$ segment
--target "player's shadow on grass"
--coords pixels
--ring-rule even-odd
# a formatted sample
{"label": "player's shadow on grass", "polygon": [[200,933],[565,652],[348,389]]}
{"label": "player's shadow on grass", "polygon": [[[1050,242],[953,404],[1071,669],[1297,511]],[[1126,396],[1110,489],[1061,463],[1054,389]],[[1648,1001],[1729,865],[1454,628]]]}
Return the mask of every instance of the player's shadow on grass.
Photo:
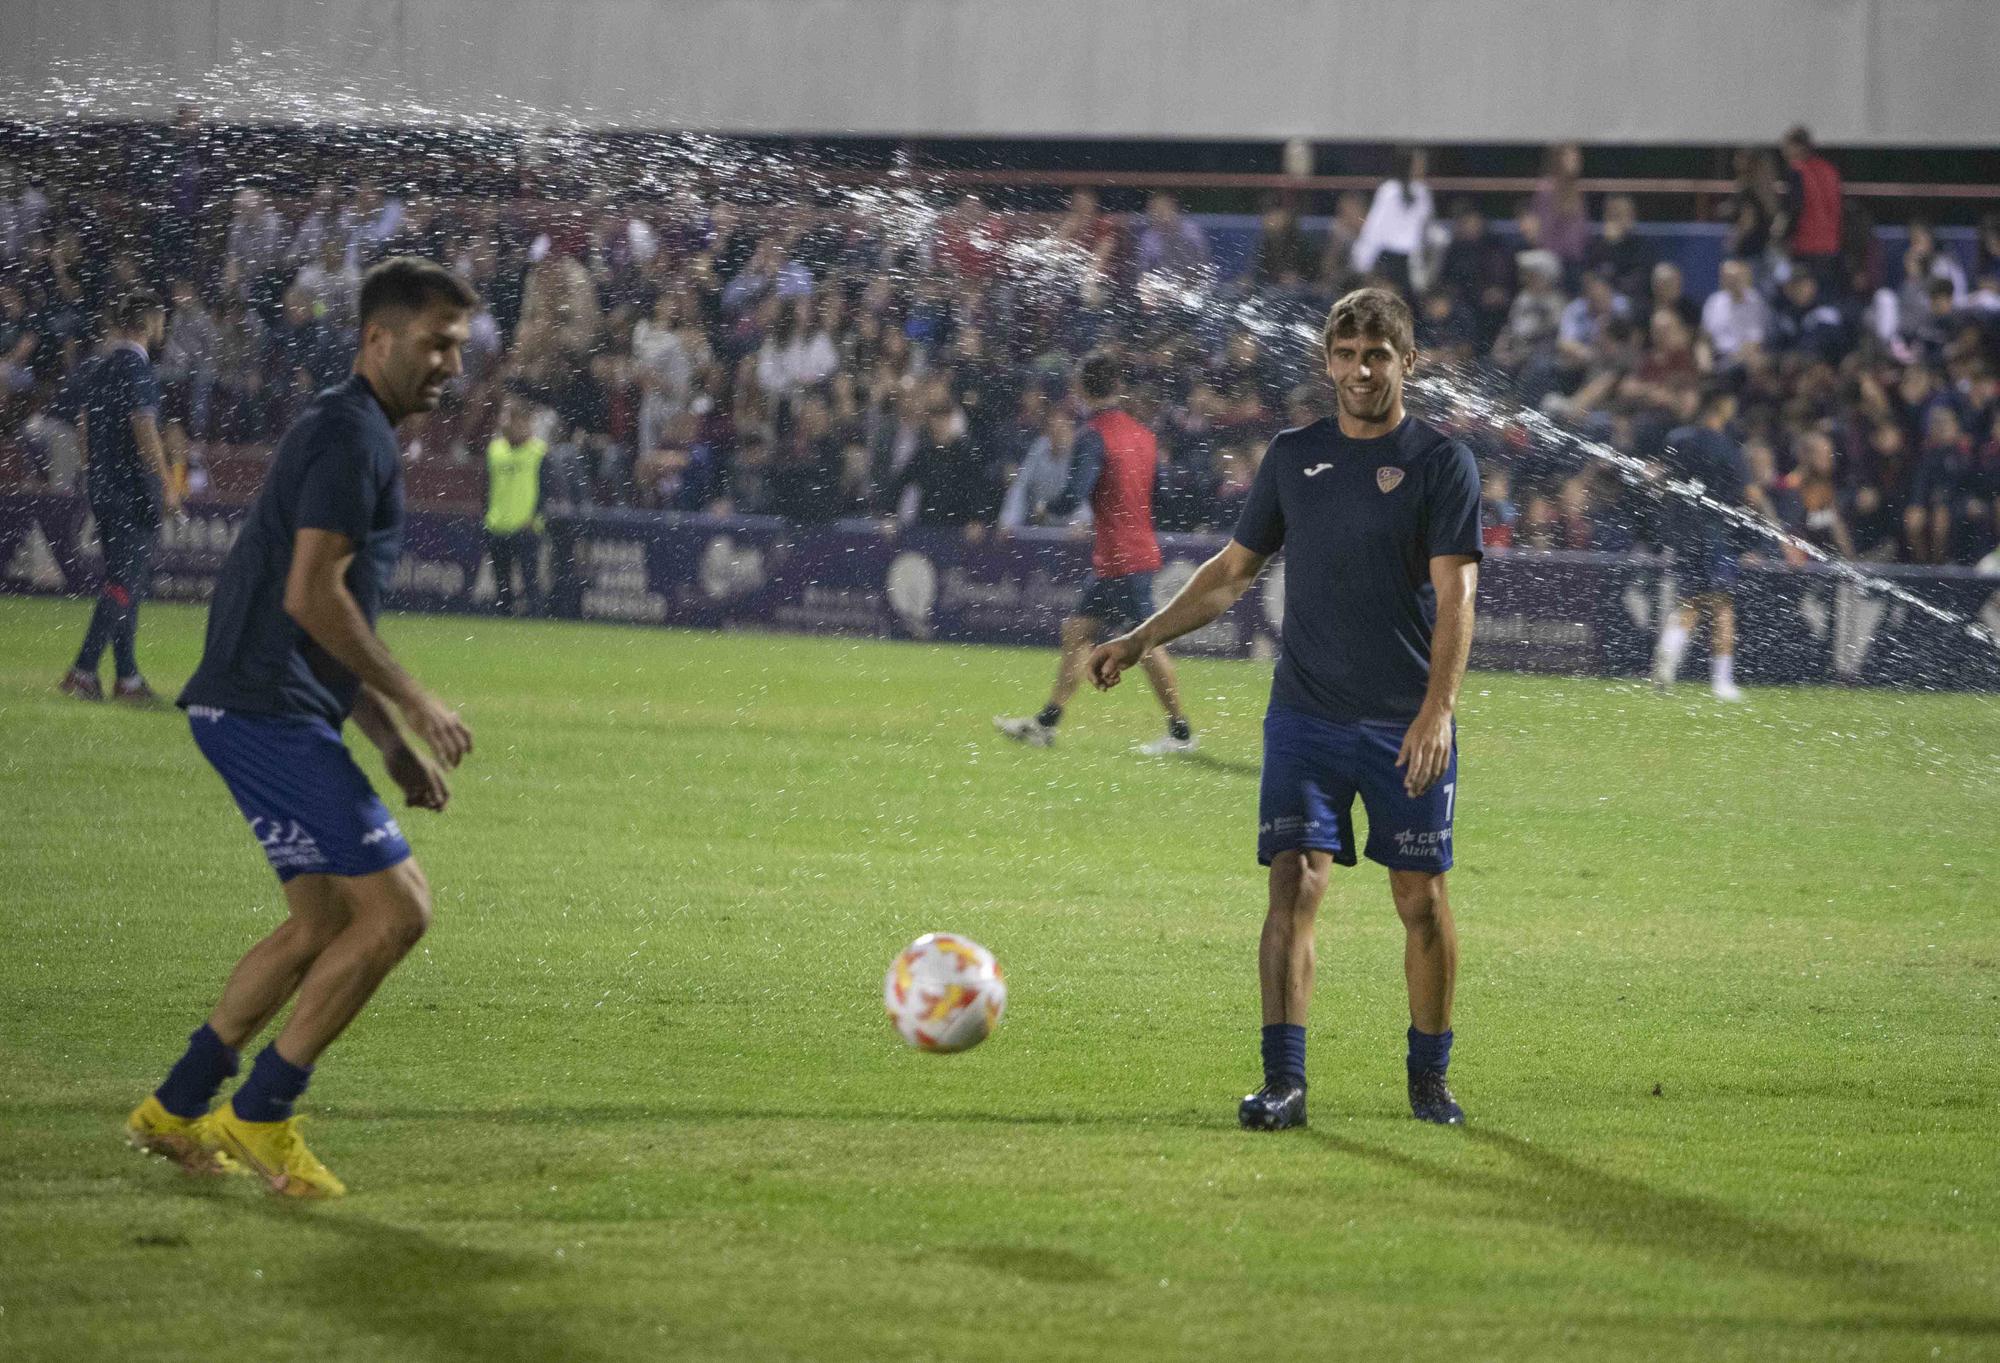
{"label": "player's shadow on grass", "polygon": [[[356,1216],[351,1210],[305,1206],[260,1195],[244,1208],[286,1224],[303,1244],[333,1242],[323,1253],[302,1253],[296,1280],[283,1287],[319,1314],[345,1319],[358,1336],[398,1336],[407,1346],[385,1353],[385,1357],[453,1359],[476,1363],[513,1358],[591,1362],[605,1357],[597,1348],[574,1337],[544,1291],[551,1268],[544,1259],[447,1243],[420,1231]],[[525,1289],[519,1297],[507,1293],[509,1287]]]}
{"label": "player's shadow on grass", "polygon": [[1910,1267],[1837,1248],[1815,1233],[1753,1218],[1694,1195],[1660,1191],[1632,1178],[1597,1169],[1490,1126],[1467,1126],[1462,1138],[1504,1153],[1526,1172],[1516,1175],[1453,1167],[1420,1158],[1408,1152],[1309,1128],[1312,1137],[1332,1149],[1436,1183],[1458,1186],[1511,1205],[1522,1219],[1542,1220],[1580,1237],[1750,1272],[1769,1272],[1822,1285],[1828,1301],[1889,1307],[1888,1314],[1829,1314],[1824,1324],[1842,1330],[1916,1331],[1978,1336],[2000,1336],[2000,1314],[1948,1310],[1967,1294]]}
{"label": "player's shadow on grass", "polygon": [[1261,767],[1258,762],[1221,757],[1205,751],[1199,750],[1180,755],[1179,760],[1193,766],[1231,775],[1261,778]]}

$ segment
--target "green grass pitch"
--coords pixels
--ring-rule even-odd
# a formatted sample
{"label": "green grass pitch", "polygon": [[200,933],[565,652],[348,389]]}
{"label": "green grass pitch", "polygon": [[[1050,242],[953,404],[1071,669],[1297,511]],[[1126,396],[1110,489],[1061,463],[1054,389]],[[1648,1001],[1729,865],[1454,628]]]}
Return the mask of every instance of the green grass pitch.
{"label": "green grass pitch", "polygon": [[[237,954],[276,920],[277,886],[178,716],[66,703],[52,690],[86,617],[82,603],[0,601],[0,1358],[49,1359],[795,1360],[1353,1358],[1803,1359],[2000,1357],[2000,704],[1990,697],[1767,690],[1729,711],[1693,685],[1663,699],[1634,684],[1475,674],[1465,692],[1456,902],[1463,944],[1454,1080],[1472,1124],[1455,1132],[1412,1123],[1402,1101],[1400,936],[1379,868],[1338,874],[1322,924],[1309,1131],[1245,1135],[1233,1109],[1257,1070],[1254,950],[1264,891],[1253,853],[1258,735],[1269,670],[1249,663],[1186,663],[1200,758],[1166,765],[1129,753],[1158,726],[1141,684],[1078,700],[1054,751],[1009,748],[987,720],[1039,700],[1050,653],[436,618],[388,620],[389,639],[470,719],[479,742],[447,814],[404,821],[438,894],[437,926],[324,1063],[308,1100],[314,1144],[354,1190],[341,1204],[279,1205],[246,1181],[194,1182],[122,1148],[117,1124],[168,1065]],[[1013,989],[1005,1025],[975,1053],[933,1058],[902,1047],[880,1013],[880,976],[896,948],[934,927],[972,934],[999,954]],[[197,655],[198,612],[150,607],[142,647],[158,684],[178,684]]]}

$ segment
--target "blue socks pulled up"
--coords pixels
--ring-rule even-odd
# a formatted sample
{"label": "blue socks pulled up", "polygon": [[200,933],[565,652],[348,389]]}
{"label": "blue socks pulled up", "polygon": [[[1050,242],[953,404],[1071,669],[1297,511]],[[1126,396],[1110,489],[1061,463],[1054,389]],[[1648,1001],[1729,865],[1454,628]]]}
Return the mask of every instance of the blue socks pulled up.
{"label": "blue socks pulled up", "polygon": [[313,1068],[293,1065],[277,1053],[274,1042],[257,1055],[249,1076],[233,1096],[232,1105],[237,1118],[247,1122],[271,1122],[287,1120],[292,1116],[294,1104],[307,1088]]}
{"label": "blue socks pulled up", "polygon": [[1274,1086],[1305,1085],[1306,1028],[1299,1024],[1267,1024],[1262,1027],[1261,1046],[1266,1085]]}
{"label": "blue socks pulled up", "polygon": [[204,1024],[190,1035],[187,1049],[155,1093],[155,1097],[170,1114],[187,1119],[198,1118],[206,1113],[223,1083],[239,1071],[239,1054],[226,1046],[208,1024]]}
{"label": "blue socks pulled up", "polygon": [[1435,1035],[1422,1032],[1413,1026],[1407,1032],[1408,1041],[1407,1070],[1412,1077],[1423,1072],[1430,1071],[1442,1074],[1448,1067],[1453,1036],[1451,1029]]}

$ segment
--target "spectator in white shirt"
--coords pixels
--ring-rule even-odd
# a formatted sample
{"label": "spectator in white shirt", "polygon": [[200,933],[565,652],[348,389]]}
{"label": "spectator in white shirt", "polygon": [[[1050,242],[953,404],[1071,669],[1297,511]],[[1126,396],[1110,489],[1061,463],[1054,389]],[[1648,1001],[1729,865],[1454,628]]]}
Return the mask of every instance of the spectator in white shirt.
{"label": "spectator in white shirt", "polygon": [[1353,266],[1359,273],[1380,276],[1408,297],[1413,293],[1413,275],[1419,271],[1435,206],[1425,179],[1428,158],[1422,149],[1406,148],[1398,152],[1398,172],[1378,186],[1353,253]]}
{"label": "spectator in white shirt", "polygon": [[1770,310],[1763,297],[1755,290],[1751,268],[1744,260],[1728,260],[1721,267],[1720,286],[1706,301],[1702,310],[1702,327],[1719,362],[1728,363],[1738,360],[1747,348],[1761,348],[1769,332]]}

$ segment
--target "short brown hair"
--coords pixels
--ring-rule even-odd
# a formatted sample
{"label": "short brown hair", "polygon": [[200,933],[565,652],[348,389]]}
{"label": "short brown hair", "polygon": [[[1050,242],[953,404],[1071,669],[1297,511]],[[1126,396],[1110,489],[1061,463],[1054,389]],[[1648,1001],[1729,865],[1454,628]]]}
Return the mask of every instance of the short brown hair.
{"label": "short brown hair", "polygon": [[447,302],[463,311],[472,311],[481,302],[476,291],[451,271],[433,261],[413,256],[400,256],[388,258],[370,269],[362,279],[359,295],[358,324],[363,330],[377,314],[391,312],[419,313],[436,302]]}
{"label": "short brown hair", "polygon": [[1410,308],[1396,292],[1378,287],[1364,287],[1350,292],[1338,300],[1329,312],[1322,334],[1323,350],[1329,354],[1335,338],[1373,337],[1388,341],[1400,356],[1414,351],[1414,320]]}

